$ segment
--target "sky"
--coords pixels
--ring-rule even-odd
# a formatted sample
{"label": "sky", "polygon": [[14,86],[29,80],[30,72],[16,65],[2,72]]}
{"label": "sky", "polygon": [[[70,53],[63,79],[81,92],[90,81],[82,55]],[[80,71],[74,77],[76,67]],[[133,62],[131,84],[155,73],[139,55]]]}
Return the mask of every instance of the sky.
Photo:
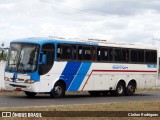
{"label": "sky", "polygon": [[104,39],[110,41],[118,42],[137,43],[153,44],[153,39],[160,40],[160,0],[0,0],[0,43],[4,42],[6,46],[9,45],[9,42],[15,39],[34,37],[43,37],[54,36],[67,38],[94,39]]}

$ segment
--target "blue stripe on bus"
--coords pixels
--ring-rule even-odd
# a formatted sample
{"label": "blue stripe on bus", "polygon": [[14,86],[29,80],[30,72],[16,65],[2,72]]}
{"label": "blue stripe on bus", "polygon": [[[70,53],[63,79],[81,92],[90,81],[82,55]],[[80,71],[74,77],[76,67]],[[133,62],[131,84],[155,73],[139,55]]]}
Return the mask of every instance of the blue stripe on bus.
{"label": "blue stripe on bus", "polygon": [[82,64],[76,76],[68,89],[68,91],[78,91],[79,88],[87,73],[91,65],[91,62],[86,62],[82,63]]}
{"label": "blue stripe on bus", "polygon": [[65,81],[66,85],[66,90],[67,90],[74,78],[77,73],[77,71],[78,71],[80,67],[82,62],[68,62],[65,67],[61,75],[60,79],[63,79]]}
{"label": "blue stripe on bus", "polygon": [[17,73],[15,71],[13,74],[13,82],[16,82],[17,77]]}
{"label": "blue stripe on bus", "polygon": [[[30,79],[36,81],[36,82],[40,80],[40,76],[37,70],[36,72],[32,73],[30,73]],[[28,74],[29,74],[29,73],[28,72]]]}

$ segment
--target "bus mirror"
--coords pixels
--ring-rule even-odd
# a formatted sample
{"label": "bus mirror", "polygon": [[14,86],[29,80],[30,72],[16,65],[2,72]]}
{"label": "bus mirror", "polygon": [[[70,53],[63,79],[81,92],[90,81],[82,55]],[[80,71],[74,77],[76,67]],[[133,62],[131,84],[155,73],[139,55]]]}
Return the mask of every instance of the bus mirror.
{"label": "bus mirror", "polygon": [[42,64],[46,64],[46,55],[44,53],[42,56]]}
{"label": "bus mirror", "polygon": [[40,59],[39,64],[41,65],[42,63],[42,65],[46,64],[46,55],[42,52],[40,55]]}

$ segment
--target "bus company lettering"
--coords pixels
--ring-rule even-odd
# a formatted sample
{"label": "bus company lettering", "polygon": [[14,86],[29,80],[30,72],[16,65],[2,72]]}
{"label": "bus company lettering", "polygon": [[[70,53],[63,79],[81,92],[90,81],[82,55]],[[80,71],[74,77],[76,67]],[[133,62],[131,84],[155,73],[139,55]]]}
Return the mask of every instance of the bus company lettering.
{"label": "bus company lettering", "polygon": [[113,65],[112,69],[128,69],[128,67],[123,65]]}

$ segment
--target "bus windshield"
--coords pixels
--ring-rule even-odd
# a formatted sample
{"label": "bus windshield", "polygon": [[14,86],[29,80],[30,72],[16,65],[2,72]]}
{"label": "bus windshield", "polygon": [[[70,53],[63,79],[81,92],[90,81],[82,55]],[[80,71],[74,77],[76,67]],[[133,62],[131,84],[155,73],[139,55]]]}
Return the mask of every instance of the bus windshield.
{"label": "bus windshield", "polygon": [[31,72],[35,71],[35,70],[37,67],[37,60],[39,48],[40,47],[36,44],[19,43],[12,43],[10,46],[10,50],[8,55],[8,59],[5,70],[7,71],[14,72]]}

